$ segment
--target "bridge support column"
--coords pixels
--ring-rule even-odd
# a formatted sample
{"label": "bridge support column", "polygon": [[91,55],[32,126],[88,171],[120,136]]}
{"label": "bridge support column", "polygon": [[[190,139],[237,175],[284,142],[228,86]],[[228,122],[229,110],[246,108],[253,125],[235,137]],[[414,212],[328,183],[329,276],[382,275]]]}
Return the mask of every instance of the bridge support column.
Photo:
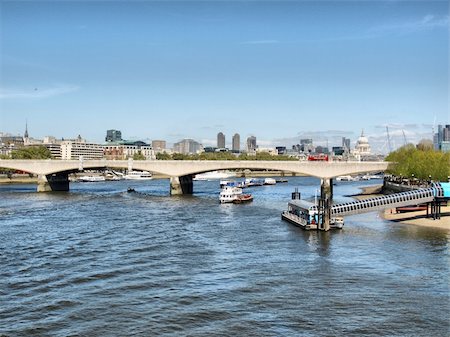
{"label": "bridge support column", "polygon": [[187,175],[185,176],[175,177],[171,177],[170,180],[170,194],[173,195],[193,194],[193,180],[191,175]]}
{"label": "bridge support column", "polygon": [[41,192],[62,191],[69,191],[69,181],[67,173],[55,173],[57,174],[45,175],[38,175],[38,181],[37,192]]}
{"label": "bridge support column", "polygon": [[325,178],[321,179],[321,198],[323,210],[323,217],[320,229],[326,231],[330,230],[331,207],[333,194],[333,183],[331,178]]}

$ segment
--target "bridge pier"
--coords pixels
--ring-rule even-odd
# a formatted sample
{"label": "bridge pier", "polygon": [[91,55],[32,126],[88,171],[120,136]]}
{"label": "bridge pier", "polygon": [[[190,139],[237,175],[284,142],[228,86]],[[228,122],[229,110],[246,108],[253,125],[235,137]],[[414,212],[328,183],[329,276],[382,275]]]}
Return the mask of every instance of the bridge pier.
{"label": "bridge pier", "polygon": [[332,178],[321,178],[321,205],[323,208],[323,216],[322,221],[320,225],[320,230],[326,231],[330,230],[330,225],[331,209],[333,193],[333,183]]}
{"label": "bridge pier", "polygon": [[69,191],[69,182],[68,173],[62,172],[48,175],[38,175],[38,181],[37,192],[41,192],[62,191]]}
{"label": "bridge pier", "polygon": [[171,177],[170,180],[170,194],[173,195],[193,194],[193,179],[192,175],[187,175],[185,176],[175,177]]}

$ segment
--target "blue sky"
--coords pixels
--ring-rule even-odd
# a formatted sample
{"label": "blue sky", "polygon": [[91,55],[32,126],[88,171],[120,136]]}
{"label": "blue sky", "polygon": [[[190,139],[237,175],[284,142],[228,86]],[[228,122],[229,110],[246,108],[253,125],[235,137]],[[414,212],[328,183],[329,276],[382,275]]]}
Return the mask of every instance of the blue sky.
{"label": "blue sky", "polygon": [[431,136],[433,124],[449,124],[449,1],[202,1],[133,1],[129,2],[111,1],[1,1],[0,80],[0,132],[22,133],[27,119],[31,136],[38,138],[48,135],[69,138],[79,134],[92,141],[102,142],[108,129],[119,129],[126,139],[164,139],[171,143],[184,138],[192,138],[212,146],[219,131],[225,132],[227,145],[237,131],[242,139],[255,134],[260,145],[293,145],[303,137],[313,137],[318,144],[338,145],[340,137],[347,136],[354,141],[363,128],[376,149],[386,150],[386,124],[398,146],[403,144],[403,131],[410,142]]}

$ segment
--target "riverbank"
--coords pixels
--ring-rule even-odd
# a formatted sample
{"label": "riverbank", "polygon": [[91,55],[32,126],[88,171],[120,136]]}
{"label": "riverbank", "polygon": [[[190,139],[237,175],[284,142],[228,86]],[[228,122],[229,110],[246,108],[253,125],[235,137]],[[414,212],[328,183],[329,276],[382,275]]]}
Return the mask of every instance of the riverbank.
{"label": "riverbank", "polygon": [[387,220],[400,223],[425,227],[439,228],[441,229],[450,230],[450,206],[446,205],[441,208],[441,218],[434,220],[431,217],[427,218],[426,215],[426,211],[418,211],[403,213],[396,213],[395,209],[389,209],[382,212],[382,217]]}
{"label": "riverbank", "polygon": [[[426,211],[418,211],[403,213],[396,213],[395,208],[380,212],[383,219],[404,224],[450,230],[450,206],[441,207],[441,219],[434,220],[426,217]],[[382,189],[383,185],[375,185],[362,188],[361,193],[351,196],[358,200],[362,200],[382,195]]]}

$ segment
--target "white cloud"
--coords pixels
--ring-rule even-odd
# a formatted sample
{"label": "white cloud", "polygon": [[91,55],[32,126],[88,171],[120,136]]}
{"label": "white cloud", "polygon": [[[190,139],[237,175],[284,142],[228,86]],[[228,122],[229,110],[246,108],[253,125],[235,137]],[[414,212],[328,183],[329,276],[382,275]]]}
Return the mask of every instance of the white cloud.
{"label": "white cloud", "polygon": [[443,28],[448,27],[449,23],[449,16],[441,16],[439,17],[429,14],[422,18],[414,21],[399,23],[382,25],[371,28],[368,32],[368,37],[378,37],[391,34],[398,35],[403,35],[410,34],[416,32],[435,29],[436,28]]}
{"label": "white cloud", "polygon": [[79,86],[67,85],[61,85],[57,86],[45,88],[41,88],[37,87],[28,89],[18,89],[0,88],[0,99],[20,99],[47,98],[64,94],[72,92],[79,90]]}

